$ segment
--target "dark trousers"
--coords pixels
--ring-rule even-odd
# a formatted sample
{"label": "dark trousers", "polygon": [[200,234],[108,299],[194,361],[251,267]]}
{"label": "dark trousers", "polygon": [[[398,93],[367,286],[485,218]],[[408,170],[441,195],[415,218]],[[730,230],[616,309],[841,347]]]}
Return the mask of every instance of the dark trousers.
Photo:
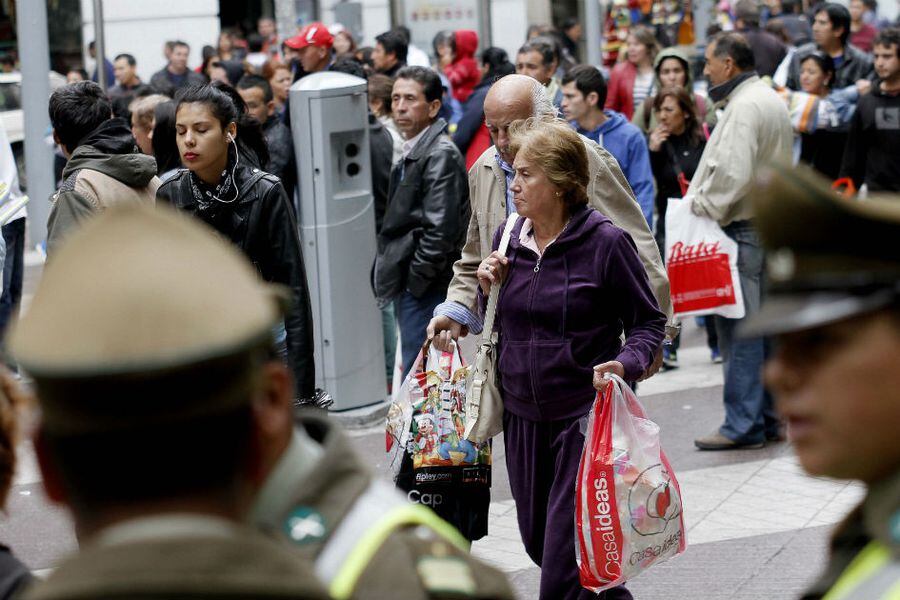
{"label": "dark trousers", "polygon": [[545,422],[529,421],[505,411],[503,416],[506,457],[510,485],[517,509],[520,533],[528,555],[541,569],[539,600],[585,600],[601,598],[605,600],[632,600],[632,595],[623,587],[617,587],[598,595],[581,587],[575,553],[575,487],[578,469],[585,438],[582,428],[582,419],[576,418]]}
{"label": "dark trousers", "polygon": [[18,310],[22,294],[24,273],[25,218],[21,218],[2,226],[2,233],[6,246],[6,256],[3,268],[3,276],[2,280],[3,290],[0,296],[0,336],[4,335],[10,322],[18,317]]}
{"label": "dark trousers", "polygon": [[394,309],[396,318],[400,331],[401,351],[404,377],[408,374],[426,338],[426,331],[434,310],[444,299],[446,295],[446,288],[441,289],[435,286],[426,291],[421,297],[417,298],[405,290],[394,302]]}
{"label": "dark trousers", "polygon": [[719,344],[715,317],[712,315],[708,315],[704,317],[704,325],[706,332],[708,349],[712,350],[719,350]]}

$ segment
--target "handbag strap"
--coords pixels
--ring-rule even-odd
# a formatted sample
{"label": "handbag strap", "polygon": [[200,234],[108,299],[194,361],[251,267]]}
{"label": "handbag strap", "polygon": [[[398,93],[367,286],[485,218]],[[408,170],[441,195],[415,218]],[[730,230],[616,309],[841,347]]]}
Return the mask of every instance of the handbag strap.
{"label": "handbag strap", "polygon": [[[482,343],[490,343],[493,333],[493,329],[500,288],[501,285],[492,284],[488,300],[482,334]],[[511,232],[518,218],[518,214],[514,212],[508,216],[498,249],[501,254],[506,255]]]}

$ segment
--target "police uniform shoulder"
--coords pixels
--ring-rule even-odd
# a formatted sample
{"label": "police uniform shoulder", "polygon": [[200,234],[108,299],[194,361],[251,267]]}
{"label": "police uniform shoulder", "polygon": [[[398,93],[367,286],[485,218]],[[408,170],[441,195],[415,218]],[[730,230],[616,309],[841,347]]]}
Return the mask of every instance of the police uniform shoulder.
{"label": "police uniform shoulder", "polygon": [[404,568],[403,564],[391,565],[396,561],[404,561],[406,570],[411,570],[423,593],[423,597],[432,600],[460,598],[511,600],[514,596],[504,574],[472,557],[470,553],[444,538],[428,526],[420,525],[401,530],[395,533],[376,558],[380,562],[385,559],[383,573],[393,573]]}

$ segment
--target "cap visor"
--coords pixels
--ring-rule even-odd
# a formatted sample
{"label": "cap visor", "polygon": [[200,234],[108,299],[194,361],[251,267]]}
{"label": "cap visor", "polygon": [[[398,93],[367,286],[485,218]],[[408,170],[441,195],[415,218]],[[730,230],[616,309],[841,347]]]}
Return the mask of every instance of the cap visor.
{"label": "cap visor", "polygon": [[800,294],[770,296],[764,302],[760,312],[746,318],[738,328],[737,335],[741,338],[754,338],[796,332],[823,326],[870,312],[889,305],[894,297],[892,293],[884,292],[863,296],[841,293],[827,293],[819,292]]}

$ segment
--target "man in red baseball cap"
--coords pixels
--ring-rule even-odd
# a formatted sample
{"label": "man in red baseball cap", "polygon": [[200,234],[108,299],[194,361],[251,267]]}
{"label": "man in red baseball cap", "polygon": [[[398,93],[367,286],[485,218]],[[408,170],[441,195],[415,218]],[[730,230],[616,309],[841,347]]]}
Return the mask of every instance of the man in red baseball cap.
{"label": "man in red baseball cap", "polygon": [[298,51],[299,59],[306,74],[327,70],[333,60],[332,46],[334,38],[322,22],[314,22],[305,26],[298,35],[292,37],[284,42],[287,46]]}

